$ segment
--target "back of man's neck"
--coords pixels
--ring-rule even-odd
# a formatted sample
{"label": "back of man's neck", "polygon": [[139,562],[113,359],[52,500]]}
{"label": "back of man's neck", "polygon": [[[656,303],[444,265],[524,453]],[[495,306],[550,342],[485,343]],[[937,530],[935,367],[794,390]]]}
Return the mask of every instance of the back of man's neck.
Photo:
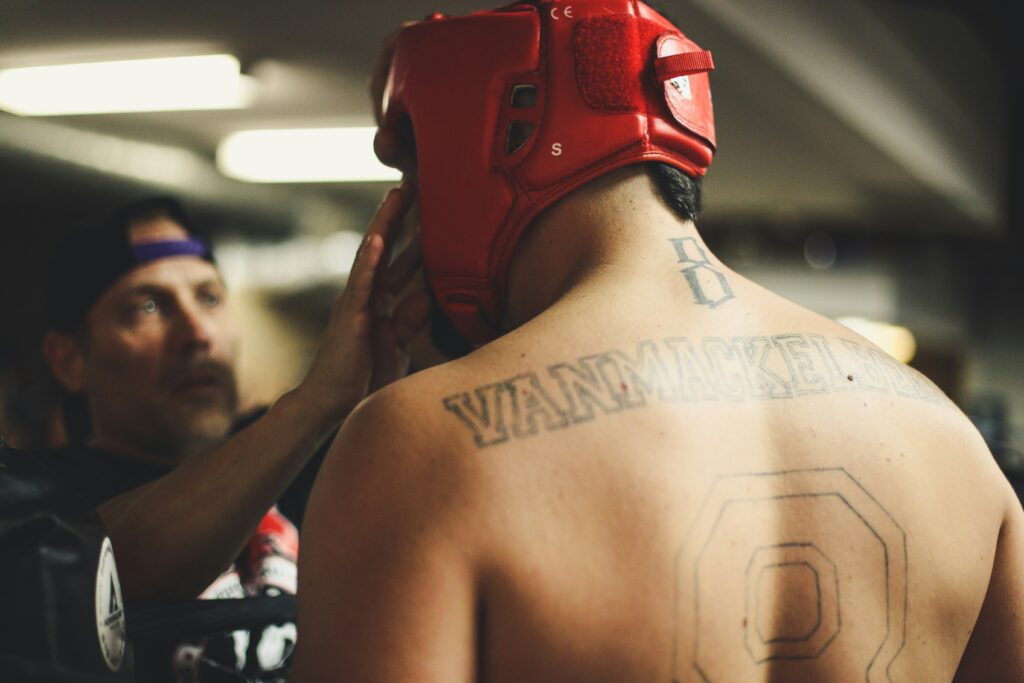
{"label": "back of man's neck", "polygon": [[717,261],[703,243],[692,221],[681,221],[659,198],[651,181],[640,166],[597,181],[570,195],[541,214],[526,231],[515,252],[508,271],[506,308],[501,323],[506,331],[516,328],[539,314],[570,293],[581,294],[585,288],[602,286],[609,280],[625,281],[632,275],[649,275],[652,263],[658,263],[674,253],[671,240],[692,239],[711,260]]}

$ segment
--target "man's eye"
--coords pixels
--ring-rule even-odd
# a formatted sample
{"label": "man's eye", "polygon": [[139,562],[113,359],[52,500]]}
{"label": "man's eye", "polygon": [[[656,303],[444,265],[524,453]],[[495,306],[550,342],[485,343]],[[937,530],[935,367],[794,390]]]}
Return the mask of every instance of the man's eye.
{"label": "man's eye", "polygon": [[221,302],[221,296],[216,293],[209,292],[201,295],[200,299],[203,304],[209,307],[214,307],[218,306]]}
{"label": "man's eye", "polygon": [[137,310],[141,313],[148,315],[153,314],[157,312],[159,307],[156,302],[152,299],[147,299],[139,305]]}

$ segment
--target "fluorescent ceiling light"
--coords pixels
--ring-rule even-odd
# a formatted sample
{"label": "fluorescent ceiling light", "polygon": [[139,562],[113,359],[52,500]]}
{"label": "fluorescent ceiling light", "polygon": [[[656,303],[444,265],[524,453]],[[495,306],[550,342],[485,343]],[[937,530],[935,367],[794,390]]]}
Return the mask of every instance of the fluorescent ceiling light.
{"label": "fluorescent ceiling light", "polygon": [[257,130],[237,132],[224,139],[218,147],[217,164],[222,173],[230,177],[248,182],[269,183],[292,183],[394,181],[401,178],[401,172],[380,164],[373,152],[373,139],[376,129],[372,127],[336,128]]}
{"label": "fluorescent ceiling light", "polygon": [[907,363],[915,356],[917,348],[916,339],[910,330],[904,327],[887,323],[870,320],[859,317],[841,317],[837,321],[872,342],[900,362]]}
{"label": "fluorescent ceiling light", "polygon": [[28,116],[242,108],[248,104],[251,83],[241,75],[239,60],[230,54],[75,64],[0,70],[0,108],[16,114]]}

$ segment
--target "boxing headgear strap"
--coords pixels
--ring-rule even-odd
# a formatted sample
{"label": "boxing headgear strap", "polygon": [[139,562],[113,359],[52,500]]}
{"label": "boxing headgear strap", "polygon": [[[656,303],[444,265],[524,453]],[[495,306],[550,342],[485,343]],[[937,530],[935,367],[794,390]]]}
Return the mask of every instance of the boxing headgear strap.
{"label": "boxing headgear strap", "polygon": [[498,336],[497,323],[503,306],[507,264],[525,227],[544,208],[592,179],[629,164],[658,160],[699,178],[705,173],[714,153],[715,135],[707,71],[714,69],[710,56],[659,14],[638,0],[536,0],[449,19],[438,14],[403,29],[398,36],[385,97],[383,126],[399,128],[407,118],[416,140],[423,253],[427,278],[441,307],[467,341],[477,346]]}

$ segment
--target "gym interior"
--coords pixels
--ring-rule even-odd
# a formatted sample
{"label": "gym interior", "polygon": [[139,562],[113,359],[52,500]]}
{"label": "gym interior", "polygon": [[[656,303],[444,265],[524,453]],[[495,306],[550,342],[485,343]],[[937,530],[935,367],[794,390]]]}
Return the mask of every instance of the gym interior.
{"label": "gym interior", "polygon": [[[385,3],[311,0],[298,6],[264,0],[160,3],[0,0],[0,434],[13,447],[31,449],[56,445],[57,399],[38,348],[43,331],[44,276],[53,244],[67,231],[100,220],[118,206],[149,194],[174,195],[209,233],[245,338],[238,372],[243,407],[263,406],[299,381],[308,366],[370,216],[399,174],[376,163],[372,155],[373,115],[366,84],[381,40],[406,19],[470,9],[465,0],[391,0]],[[717,255],[734,269],[781,295],[847,325],[928,376],[973,420],[1012,484],[1024,495],[1024,114],[1023,45],[994,0],[963,3],[941,0],[794,0],[779,4],[747,0],[664,0],[659,6],[714,56],[713,88],[718,144],[715,161],[704,183],[704,210],[697,226]],[[61,102],[70,72],[40,72],[41,81],[24,81],[34,68],[111,62],[153,65],[206,58],[186,80],[221,74],[230,80],[208,86],[210,101],[172,102],[177,85],[160,71],[110,76],[83,101]],[[426,365],[438,359],[424,342],[415,362]]]}

